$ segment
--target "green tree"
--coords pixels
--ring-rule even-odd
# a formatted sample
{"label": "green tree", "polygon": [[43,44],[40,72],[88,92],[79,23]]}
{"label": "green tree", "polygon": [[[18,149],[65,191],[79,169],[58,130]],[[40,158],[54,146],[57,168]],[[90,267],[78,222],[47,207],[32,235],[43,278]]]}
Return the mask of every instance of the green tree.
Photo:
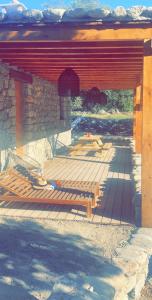
{"label": "green tree", "polygon": [[107,107],[108,109],[112,108],[116,108],[120,110],[121,111],[132,111],[133,109],[133,90],[107,90],[105,92],[108,98],[108,102]]}
{"label": "green tree", "polygon": [[98,88],[94,87],[93,88],[87,91],[84,98],[84,106],[85,104],[86,108],[90,108],[90,106],[92,107],[97,104],[98,104],[98,107],[99,105],[101,109],[101,106],[105,106],[107,103],[107,97],[105,93],[101,92]]}

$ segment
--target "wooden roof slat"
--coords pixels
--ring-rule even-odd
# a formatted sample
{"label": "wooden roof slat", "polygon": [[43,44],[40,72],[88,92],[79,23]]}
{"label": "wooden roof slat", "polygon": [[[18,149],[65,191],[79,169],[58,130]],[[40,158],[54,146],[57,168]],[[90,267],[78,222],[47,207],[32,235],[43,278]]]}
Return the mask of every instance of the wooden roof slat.
{"label": "wooden roof slat", "polygon": [[[123,75],[128,74],[132,74],[136,75],[138,74],[142,74],[142,70],[137,70],[133,71],[127,70],[122,71],[118,70],[111,72],[106,72],[106,70],[101,70],[94,72],[93,68],[92,70],[87,71],[87,70],[81,72],[80,70],[80,72],[76,71],[77,75],[79,76],[87,74],[99,75],[103,75],[105,72],[105,75],[119,75],[119,74]],[[28,69],[24,69],[25,72],[27,72],[31,73],[32,72],[46,72],[44,73],[49,74],[53,76],[57,76],[61,75],[62,71],[63,70],[56,72],[50,72],[50,70],[44,69],[40,69],[34,70],[36,69],[31,69],[30,72],[29,71]]]}
{"label": "wooden roof slat", "polygon": [[143,58],[144,57],[140,54],[125,54],[123,53],[119,54],[115,54],[111,53],[110,55],[104,54],[78,54],[72,55],[74,54],[68,54],[64,53],[60,55],[53,53],[55,54],[40,55],[36,53],[31,55],[27,55],[26,53],[22,54],[10,53],[12,54],[0,54],[0,58],[3,59],[13,59],[17,60],[19,59],[24,60],[22,59],[29,60],[53,60],[59,60],[57,61],[64,60],[78,60],[76,59],[85,60],[92,60],[90,59],[98,60],[102,60],[106,59],[111,60],[118,60],[118,61],[122,59],[136,59],[142,60]]}
{"label": "wooden roof slat", "polygon": [[128,81],[124,81],[124,83],[122,80],[121,84],[119,80],[119,82],[113,82],[115,81],[111,82],[108,83],[103,81],[99,81],[87,80],[89,81],[85,80],[87,81],[84,80],[82,83],[82,85],[85,84],[91,83],[93,87],[94,86],[95,86],[99,84],[101,85],[102,84],[106,84],[110,86],[111,85],[124,85],[122,84],[128,85],[126,84],[130,85],[128,84],[132,85],[137,83],[137,81],[131,81],[133,80]]}
{"label": "wooden roof slat", "polygon": [[[110,68],[106,67],[98,66],[98,68],[96,68],[96,72],[100,72],[104,71],[111,72],[111,71],[116,72],[124,72],[128,71],[133,72],[137,72],[142,70],[143,69],[139,66],[135,68],[136,67],[126,67],[122,68],[116,67]],[[62,70],[63,72],[65,68],[59,67],[61,68],[55,68],[57,67],[52,68],[49,66],[44,68],[44,66],[38,66],[36,67],[32,66],[32,68],[28,67],[29,66],[24,66],[24,69],[27,70],[34,70],[36,71],[41,70],[45,70],[54,73],[58,73]],[[86,67],[78,68],[74,67],[73,69],[78,73],[80,72],[84,72],[95,71],[94,67],[92,65],[89,69]]]}
{"label": "wooden roof slat", "polygon": [[[96,84],[96,88],[97,86],[101,91],[104,90],[120,90],[135,89],[137,85],[138,84],[126,85],[118,85],[120,86],[116,85],[101,85],[97,84],[99,85]],[[95,85],[93,85],[89,83],[85,85],[82,85],[81,88],[82,90],[86,90],[90,89]]]}
{"label": "wooden roof slat", "polygon": [[[136,70],[138,71],[132,71],[128,70],[122,71],[111,71],[107,72],[106,70],[102,72],[103,71],[99,70],[96,71],[92,69],[90,72],[90,70],[86,71],[88,70],[82,72],[82,71],[77,72],[78,75],[88,75],[90,74],[103,76],[103,77],[108,76],[113,74],[114,75],[119,76],[120,74],[124,74],[124,75],[128,74],[132,75],[130,74],[139,74],[143,72]],[[50,70],[47,71],[46,69],[36,70],[33,69],[33,71],[37,72],[41,72],[40,73],[45,71],[46,73],[52,75],[52,76],[56,76],[61,73],[58,71],[59,72],[54,72]]]}
{"label": "wooden roof slat", "polygon": [[50,68],[56,67],[61,68],[71,67],[72,68],[82,66],[80,67],[84,66],[89,68],[90,66],[93,67],[97,66],[97,67],[101,66],[106,67],[111,67],[116,66],[114,67],[130,66],[134,67],[138,66],[142,67],[143,63],[143,61],[141,61],[137,63],[134,64],[134,61],[129,62],[123,61],[115,62],[117,61],[109,61],[109,60],[105,62],[103,61],[99,62],[99,60],[97,65],[94,61],[81,61],[81,65],[79,61],[71,62],[67,62],[69,61],[64,62],[60,62],[56,61],[57,62],[50,61],[52,62],[46,61],[33,61],[28,63],[28,62],[17,60],[19,61],[14,60],[12,61],[8,62],[13,65],[15,63],[16,65],[23,66],[45,66],[43,67],[51,65],[50,66]]}
{"label": "wooden roof slat", "polygon": [[[84,81],[88,79],[88,80],[99,81],[105,82],[108,81],[112,82],[115,81],[113,82],[119,81],[117,82],[125,81],[129,81],[127,80],[132,81],[130,80],[139,81],[136,79],[136,75],[135,77],[128,77],[124,78],[126,77],[120,78],[121,77],[117,78],[112,79],[111,77],[104,78],[96,77],[92,78],[94,77],[80,77],[80,81]],[[38,74],[37,76],[39,75],[41,77],[46,76],[50,79],[49,80],[53,81],[54,79],[57,83],[58,78],[53,78],[44,74]]]}
{"label": "wooden roof slat", "polygon": [[[90,70],[95,70],[94,68],[96,65],[97,70],[105,70],[109,71],[114,70],[124,70],[124,71],[128,69],[129,70],[141,70],[142,68],[142,64],[134,65],[133,63],[131,64],[125,64],[123,67],[122,64],[113,64],[113,62],[110,64],[101,64],[103,63],[95,64],[96,63],[92,64],[92,63],[88,65],[87,63],[83,64],[84,63],[80,64],[70,65],[71,67],[77,71]],[[55,71],[57,72],[66,68],[66,65],[61,65],[49,64],[45,65],[41,64],[35,64],[31,63],[30,66],[27,62],[27,64],[20,63],[18,62],[19,65],[23,65],[25,69],[26,68],[30,68],[31,67],[35,69],[43,69],[43,68],[47,69],[51,71]],[[89,70],[88,68],[89,65]]]}
{"label": "wooden roof slat", "polygon": [[65,49],[57,49],[59,48],[53,49],[42,49],[44,48],[38,49],[37,48],[31,49],[27,49],[29,48],[23,49],[15,49],[7,48],[3,49],[3,47],[0,47],[0,55],[4,55],[8,54],[15,55],[27,55],[25,56],[34,55],[39,55],[37,56],[46,55],[57,55],[55,54],[64,55],[90,55],[94,54],[99,55],[97,54],[104,55],[111,55],[109,54],[116,55],[125,55],[125,54],[129,55],[133,54],[132,55],[138,54],[139,55],[143,55],[143,48],[140,49],[136,48],[131,49],[129,48],[113,48],[115,49],[110,48],[100,49],[96,48],[90,49],[86,48],[80,49],[82,48],[72,49],[71,48]]}
{"label": "wooden roof slat", "polygon": [[[107,78],[109,79],[105,78],[106,79],[102,78],[103,79],[99,78],[93,78],[93,77],[91,78],[87,77],[89,78],[85,77],[87,78],[83,78],[82,82],[95,82],[93,83],[101,82],[99,83],[103,82],[107,83],[108,82],[110,83],[115,82],[113,83],[118,82],[118,83],[125,82],[136,82],[139,81],[135,78],[115,78],[117,79],[113,78]],[[56,82],[55,78],[54,80],[48,76],[46,75],[43,76],[45,77],[52,81],[53,83],[53,81]],[[81,83],[81,79],[80,77],[80,81]]]}
{"label": "wooden roof slat", "polygon": [[101,48],[117,49],[118,48],[135,48],[135,49],[139,48],[143,49],[143,41],[141,37],[141,40],[124,40],[124,39],[116,41],[112,40],[108,41],[61,41],[44,41],[46,40],[40,41],[21,41],[21,40],[17,42],[9,40],[7,41],[0,40],[0,49],[4,48],[9,49],[7,48],[14,49],[23,49],[23,50],[27,48],[30,49],[60,49],[72,49],[83,48],[87,49],[92,48],[92,49]]}
{"label": "wooden roof slat", "polygon": [[[128,79],[130,80],[134,79],[132,80],[136,79],[137,76],[125,76],[127,77],[123,76],[125,77],[119,76],[121,77],[116,77],[112,78],[112,76],[106,77],[94,76],[90,77],[92,76],[87,76],[87,75],[85,76],[80,76],[80,80],[84,80],[87,79],[92,80],[96,81],[94,80],[105,81],[110,80],[111,82],[114,81],[123,81],[123,80],[127,81]],[[45,73],[40,73],[37,75],[41,76],[48,76],[52,81],[55,80],[57,81],[58,79],[58,77],[52,77],[47,74],[45,75]]]}
{"label": "wooden roof slat", "polygon": [[[112,72],[106,73],[106,71],[102,73],[103,72],[91,72],[87,71],[89,72],[77,73],[79,77],[80,76],[83,77],[93,75],[91,76],[96,76],[96,77],[100,76],[100,78],[110,77],[110,76],[114,75],[116,77],[121,77],[125,76],[124,77],[128,76],[130,77],[135,76],[141,73],[139,72],[135,72],[131,73],[130,71],[122,72]],[[40,73],[38,74],[44,74],[44,73],[51,76],[52,78],[55,77],[53,78],[59,77],[57,76],[61,74],[59,72],[57,73],[48,72],[44,70],[39,70],[41,71],[35,71]]]}

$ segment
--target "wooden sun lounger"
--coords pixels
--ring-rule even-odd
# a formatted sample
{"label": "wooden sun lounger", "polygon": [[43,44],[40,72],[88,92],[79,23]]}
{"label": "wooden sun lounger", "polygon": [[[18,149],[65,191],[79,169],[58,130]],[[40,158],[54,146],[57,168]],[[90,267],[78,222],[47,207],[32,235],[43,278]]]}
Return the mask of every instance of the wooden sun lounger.
{"label": "wooden sun lounger", "polygon": [[61,205],[69,205],[82,206],[86,207],[87,213],[87,217],[91,217],[92,213],[92,208],[96,207],[97,203],[97,199],[99,195],[99,184],[94,182],[66,181],[65,180],[61,181],[61,187],[57,189],[53,190],[49,190],[45,189],[45,187],[39,190],[34,189],[29,179],[14,169],[10,169],[5,172],[0,173],[0,185],[2,192],[0,196],[0,201],[13,201],[24,202],[39,203],[43,203]]}
{"label": "wooden sun lounger", "polygon": [[103,146],[102,150],[108,150],[112,147],[112,143],[105,143]]}

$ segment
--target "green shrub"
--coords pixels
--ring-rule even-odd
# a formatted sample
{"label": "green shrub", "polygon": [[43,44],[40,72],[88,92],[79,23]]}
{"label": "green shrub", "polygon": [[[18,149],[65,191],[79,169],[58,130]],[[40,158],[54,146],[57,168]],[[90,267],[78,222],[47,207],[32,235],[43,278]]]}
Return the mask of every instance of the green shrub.
{"label": "green shrub", "polygon": [[73,98],[71,102],[73,103],[71,105],[72,111],[82,110],[83,108],[83,99],[80,97],[75,97],[74,100]]}
{"label": "green shrub", "polygon": [[105,111],[105,107],[103,105],[99,104],[94,104],[96,105],[92,105],[91,110],[91,112],[97,114],[101,112],[101,110],[103,110],[104,109]]}

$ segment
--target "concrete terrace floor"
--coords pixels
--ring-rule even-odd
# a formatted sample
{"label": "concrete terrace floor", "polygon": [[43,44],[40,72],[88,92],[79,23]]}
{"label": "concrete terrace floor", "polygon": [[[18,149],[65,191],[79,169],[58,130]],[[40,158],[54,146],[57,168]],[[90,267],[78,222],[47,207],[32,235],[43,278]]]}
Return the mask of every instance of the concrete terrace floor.
{"label": "concrete terrace floor", "polygon": [[90,156],[79,155],[79,156],[58,155],[54,159],[47,162],[45,166],[45,176],[49,179],[58,179],[79,180],[96,181],[100,182],[100,186],[103,194],[99,200],[99,206],[93,210],[93,215],[91,220],[86,218],[86,212],[82,207],[66,206],[58,206],[42,204],[20,203],[6,203],[2,202],[0,208],[0,216],[4,217],[15,217],[53,220],[89,222],[96,224],[110,224],[108,225],[130,224],[134,224],[134,212],[132,203],[133,195],[133,183],[131,177],[132,167],[132,163],[130,143],[130,139],[114,139],[112,148],[104,152],[101,158]]}

